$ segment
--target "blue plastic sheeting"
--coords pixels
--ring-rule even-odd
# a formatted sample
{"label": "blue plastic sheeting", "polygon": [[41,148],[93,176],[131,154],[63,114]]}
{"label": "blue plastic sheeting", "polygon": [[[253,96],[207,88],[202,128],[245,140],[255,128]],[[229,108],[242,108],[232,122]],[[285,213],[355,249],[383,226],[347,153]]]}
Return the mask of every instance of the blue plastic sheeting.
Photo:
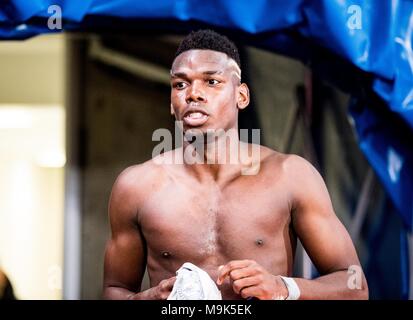
{"label": "blue plastic sheeting", "polygon": [[405,225],[411,228],[412,219],[413,197],[413,135],[409,126],[394,114],[389,114],[383,105],[383,101],[374,101],[376,108],[364,106],[360,99],[354,99],[350,106],[351,115],[355,121],[355,124],[358,135],[360,148],[366,156],[368,161],[374,166],[376,172],[401,215],[403,221]]}
{"label": "blue plastic sheeting", "polygon": [[[413,217],[413,184],[412,141],[407,139],[413,131],[413,0],[289,0],[269,1],[261,0],[249,1],[239,0],[235,1],[155,0],[150,1],[124,0],[16,0],[0,3],[0,39],[23,39],[40,33],[55,32],[47,27],[47,20],[56,13],[49,6],[60,5],[65,29],[83,29],[85,18],[91,24],[94,18],[100,18],[99,23],[111,27],[114,17],[130,19],[131,24],[126,24],[125,29],[142,19],[148,20],[165,21],[173,27],[174,22],[187,22],[188,27],[200,24],[218,27],[254,40],[254,35],[260,35],[254,43],[305,61],[318,54],[312,46],[322,48],[349,64],[371,77],[371,82],[363,89],[372,91],[383,100],[388,113],[377,113],[374,99],[363,99],[358,102],[358,113],[353,113],[359,135],[360,146],[381,180],[402,216],[407,227],[411,230]],[[398,141],[390,131],[398,130],[398,123],[389,121],[393,114],[407,125],[407,135],[398,135]],[[352,74],[329,66],[329,73],[334,77],[343,78],[342,83],[351,84]],[[323,61],[317,61],[322,68]],[[377,126],[378,121],[384,125]]]}

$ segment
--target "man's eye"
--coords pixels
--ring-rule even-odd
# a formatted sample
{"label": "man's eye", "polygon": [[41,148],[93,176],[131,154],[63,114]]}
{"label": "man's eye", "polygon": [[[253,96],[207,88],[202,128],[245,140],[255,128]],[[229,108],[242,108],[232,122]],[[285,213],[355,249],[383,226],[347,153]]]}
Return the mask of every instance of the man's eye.
{"label": "man's eye", "polygon": [[209,79],[208,82],[209,85],[216,85],[220,83],[221,82],[215,79]]}
{"label": "man's eye", "polygon": [[177,82],[175,85],[176,88],[179,89],[184,89],[186,87],[186,83],[184,82]]}

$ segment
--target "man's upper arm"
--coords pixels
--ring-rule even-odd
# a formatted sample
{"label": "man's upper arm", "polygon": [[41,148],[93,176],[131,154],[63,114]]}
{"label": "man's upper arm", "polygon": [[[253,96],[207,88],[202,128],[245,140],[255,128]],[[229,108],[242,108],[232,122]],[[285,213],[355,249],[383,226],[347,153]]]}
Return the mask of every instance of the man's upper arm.
{"label": "man's upper arm", "polygon": [[135,292],[139,291],[146,264],[144,241],[137,222],[137,211],[138,207],[137,203],[138,193],[136,189],[136,167],[132,167],[122,172],[114,184],[109,202],[109,216],[112,235],[106,246],[104,273],[104,284],[105,288],[112,287],[120,287]]}
{"label": "man's upper arm", "polygon": [[296,156],[292,156],[288,165],[289,172],[292,176],[291,182],[293,201],[292,221],[293,227],[305,249],[320,273],[324,274],[340,270],[347,270],[350,265],[360,265],[353,243],[347,231],[335,214],[328,191],[321,176],[315,168],[308,162],[302,158]]}

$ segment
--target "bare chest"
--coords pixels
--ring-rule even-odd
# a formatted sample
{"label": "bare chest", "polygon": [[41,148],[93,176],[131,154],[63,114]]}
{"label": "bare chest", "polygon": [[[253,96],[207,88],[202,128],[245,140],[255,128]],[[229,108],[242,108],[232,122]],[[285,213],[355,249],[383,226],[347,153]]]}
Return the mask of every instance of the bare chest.
{"label": "bare chest", "polygon": [[172,259],[178,261],[187,261],[206,266],[223,264],[232,259],[249,259],[262,260],[265,265],[265,257],[278,251],[285,252],[285,243],[289,237],[290,211],[287,194],[280,189],[268,187],[264,182],[251,180],[233,184],[224,189],[202,186],[193,186],[182,183],[171,183],[151,197],[142,209],[140,223],[143,234],[147,242],[148,254],[154,260]]}

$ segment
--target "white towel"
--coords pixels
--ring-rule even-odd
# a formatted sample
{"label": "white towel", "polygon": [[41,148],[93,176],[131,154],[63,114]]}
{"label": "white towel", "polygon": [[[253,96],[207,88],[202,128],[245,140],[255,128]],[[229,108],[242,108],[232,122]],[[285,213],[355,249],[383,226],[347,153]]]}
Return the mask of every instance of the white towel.
{"label": "white towel", "polygon": [[221,292],[208,274],[208,273],[191,263],[185,262],[177,272],[177,277],[172,290],[167,299],[170,300],[222,300]]}

